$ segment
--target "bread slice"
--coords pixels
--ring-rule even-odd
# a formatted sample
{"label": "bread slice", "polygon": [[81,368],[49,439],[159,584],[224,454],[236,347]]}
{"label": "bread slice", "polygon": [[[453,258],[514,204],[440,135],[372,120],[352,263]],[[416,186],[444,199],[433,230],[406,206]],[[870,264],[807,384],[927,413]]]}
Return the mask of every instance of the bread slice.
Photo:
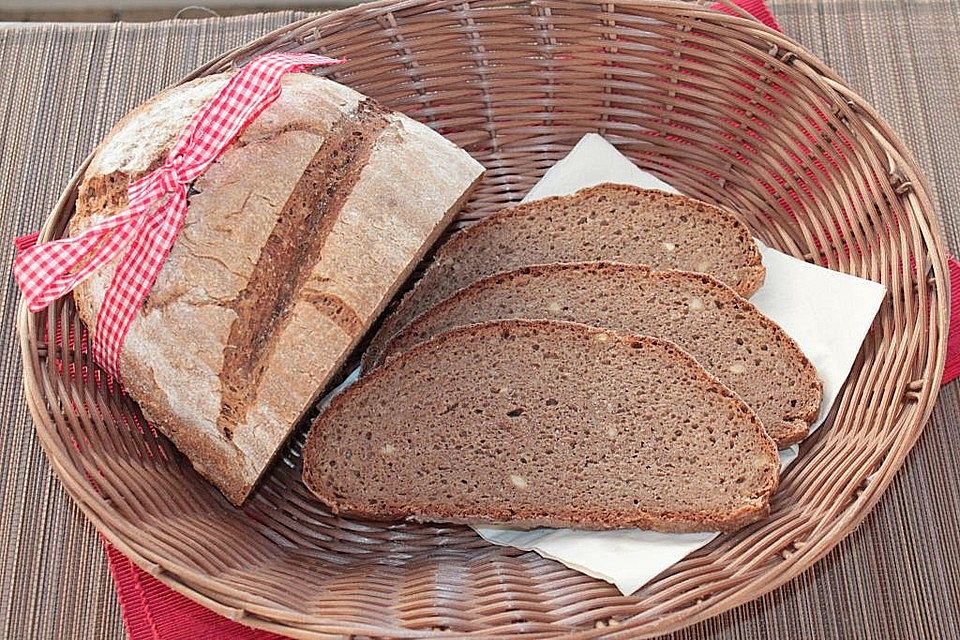
{"label": "bread slice", "polygon": [[[119,358],[124,386],[150,420],[236,505],[243,501],[288,435],[450,221],[484,170],[478,162],[428,127],[382,106],[347,87],[311,74],[287,74],[281,93],[192,185],[185,223],[144,305],[133,322]],[[100,145],[84,174],[70,228],[72,235],[125,208],[128,184],[160,164],[182,128],[203,103],[227,83],[231,75],[218,73],[169,89],[123,118]],[[115,263],[99,271],[74,291],[80,317],[95,333],[97,314],[115,269]]]}
{"label": "bread slice", "polygon": [[753,411],[676,345],[652,337],[631,337],[574,323],[510,320],[469,326],[444,333],[387,362],[334,399],[313,425],[304,450],[304,483],[338,514],[374,519],[508,524],[512,527],[644,528],[670,532],[732,530],[763,516],[778,482],[779,463],[776,450]]}
{"label": "bread slice", "polygon": [[503,210],[452,237],[439,251],[425,274],[382,325],[367,349],[376,359],[388,340],[418,315],[450,295],[482,277],[528,265],[603,260],[650,265],[657,269],[676,269],[707,273],[727,284],[745,298],[761,287],[765,273],[758,250],[747,228],[731,212],[688,197],[626,185],[607,183],[577,191],[574,195],[546,198]]}
{"label": "bread slice", "polygon": [[819,411],[823,389],[815,369],[793,340],[776,324],[726,286],[707,275],[675,271],[656,272],[645,266],[605,263],[529,266],[478,281],[421,315],[387,345],[385,355],[397,354],[450,328],[492,320],[514,318],[566,320],[613,329],[628,334],[649,335],[675,342],[740,397],[755,411],[769,434],[781,448],[805,438]]}

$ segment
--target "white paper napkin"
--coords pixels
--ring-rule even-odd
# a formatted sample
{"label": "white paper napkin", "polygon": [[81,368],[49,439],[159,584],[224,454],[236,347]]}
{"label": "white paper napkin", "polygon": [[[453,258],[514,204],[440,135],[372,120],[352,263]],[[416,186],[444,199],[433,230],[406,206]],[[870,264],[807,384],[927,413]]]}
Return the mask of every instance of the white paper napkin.
{"label": "white paper napkin", "polygon": [[[814,429],[821,425],[837,397],[886,292],[880,284],[812,265],[767,247],[758,241],[766,271],[765,285],[751,297],[751,302],[762,312],[775,321],[794,339],[816,368],[823,383],[823,404]],[[663,534],[641,530],[587,531],[548,529],[518,531],[492,527],[476,527],[477,533],[490,542],[534,551],[586,574],[613,583],[625,594],[631,594],[657,575],[718,535],[714,533],[688,534]],[[637,167],[598,134],[588,134],[530,190],[523,202],[554,195],[564,195],[603,182],[623,183],[678,193],[676,189]],[[781,451],[781,462],[784,467],[796,458],[798,447]]]}

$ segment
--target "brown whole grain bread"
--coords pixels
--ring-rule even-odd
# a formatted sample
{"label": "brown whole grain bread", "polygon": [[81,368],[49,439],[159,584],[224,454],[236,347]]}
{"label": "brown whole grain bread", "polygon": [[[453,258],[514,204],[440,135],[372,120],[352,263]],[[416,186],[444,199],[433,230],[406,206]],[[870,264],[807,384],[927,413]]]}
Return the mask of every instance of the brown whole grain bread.
{"label": "brown whole grain bread", "polygon": [[[384,108],[349,88],[307,73],[285,75],[280,96],[257,117],[192,186],[185,224],[150,294],[131,327],[119,359],[124,386],[152,422],[236,505],[243,501],[289,433],[456,212],[482,173],[482,167],[464,152],[422,124]],[[84,174],[69,232],[75,235],[91,224],[119,212],[127,203],[126,185],[161,164],[178,133],[201,105],[228,82],[229,73],[205,77],[167,90],[123,118],[100,145]],[[117,263],[103,268],[74,292],[81,318],[95,333],[97,313]]]}
{"label": "brown whole grain bread", "polygon": [[675,271],[652,271],[648,266],[601,263],[532,266],[492,276],[476,282],[422,314],[389,342],[383,354],[388,358],[451,328],[492,320],[514,318],[565,320],[612,329],[623,333],[653,336],[675,342],[754,409],[768,433],[781,448],[802,440],[819,412],[823,389],[815,369],[793,340],[776,324],[725,285],[707,275]]}
{"label": "brown whole grain bread", "polygon": [[581,190],[572,195],[544,198],[504,210],[453,236],[441,247],[421,279],[384,322],[367,349],[376,358],[388,340],[423,311],[482,277],[528,265],[604,260],[649,265],[656,269],[675,269],[707,273],[730,286],[745,298],[761,287],[765,273],[758,250],[747,228],[731,212],[688,197],[626,185],[606,183]]}
{"label": "brown whole grain bread", "polygon": [[462,327],[437,336],[388,361],[338,396],[313,424],[304,449],[304,482],[337,514],[375,519],[508,524],[512,527],[642,528],[673,532],[731,530],[764,516],[778,482],[779,464],[776,450],[752,410],[673,343],[649,337],[631,337],[574,323],[510,320]]}

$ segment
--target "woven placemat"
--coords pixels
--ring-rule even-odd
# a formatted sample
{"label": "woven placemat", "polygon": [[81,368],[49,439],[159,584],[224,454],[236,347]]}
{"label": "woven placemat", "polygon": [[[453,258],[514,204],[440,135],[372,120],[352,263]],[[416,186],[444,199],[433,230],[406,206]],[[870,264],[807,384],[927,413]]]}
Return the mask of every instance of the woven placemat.
{"label": "woven placemat", "polygon": [[[72,170],[121,113],[206,59],[294,19],[289,13],[238,19],[144,25],[8,28],[0,31],[0,56],[6,72],[0,77],[6,108],[0,126],[4,162],[0,166],[0,264],[8,272],[12,236],[37,228]],[[677,638],[832,637],[959,637],[960,473],[945,453],[953,444],[951,425],[960,424],[960,394],[955,384],[944,391],[932,422],[889,491],[862,527],[811,571],[768,596],[677,634]],[[0,408],[5,419],[0,444],[4,508],[0,514],[0,587],[0,637],[122,637],[123,630],[104,558],[92,528],[84,522],[52,476],[37,443],[20,392],[19,363],[12,332],[16,290],[9,280],[0,299],[0,339],[6,347],[0,355]],[[951,249],[960,249],[960,125],[946,106],[958,103],[960,60],[955,49],[946,45],[958,28],[956,3],[881,4],[776,2],[772,5],[784,29],[823,57],[889,119],[918,157],[943,212]]]}

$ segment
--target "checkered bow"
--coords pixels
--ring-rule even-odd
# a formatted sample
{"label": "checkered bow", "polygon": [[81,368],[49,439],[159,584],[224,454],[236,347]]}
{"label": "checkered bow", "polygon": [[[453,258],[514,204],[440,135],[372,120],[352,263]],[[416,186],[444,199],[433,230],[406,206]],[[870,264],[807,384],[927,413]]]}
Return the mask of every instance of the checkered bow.
{"label": "checkered bow", "polygon": [[280,95],[282,75],[318,66],[336,64],[343,61],[313,54],[293,53],[272,53],[257,57],[234,74],[225,86],[196,113],[180,133],[162,166],[128,185],[128,208],[90,227],[77,236],[38,244],[39,232],[16,239],[18,254],[14,262],[14,274],[30,311],[40,311],[73,289],[99,269],[119,257],[119,262],[98,313],[93,343],[93,355],[100,366],[119,379],[119,354],[129,327],[150,291],[177,237],[186,216],[188,186],[201,176],[243,129]]}

